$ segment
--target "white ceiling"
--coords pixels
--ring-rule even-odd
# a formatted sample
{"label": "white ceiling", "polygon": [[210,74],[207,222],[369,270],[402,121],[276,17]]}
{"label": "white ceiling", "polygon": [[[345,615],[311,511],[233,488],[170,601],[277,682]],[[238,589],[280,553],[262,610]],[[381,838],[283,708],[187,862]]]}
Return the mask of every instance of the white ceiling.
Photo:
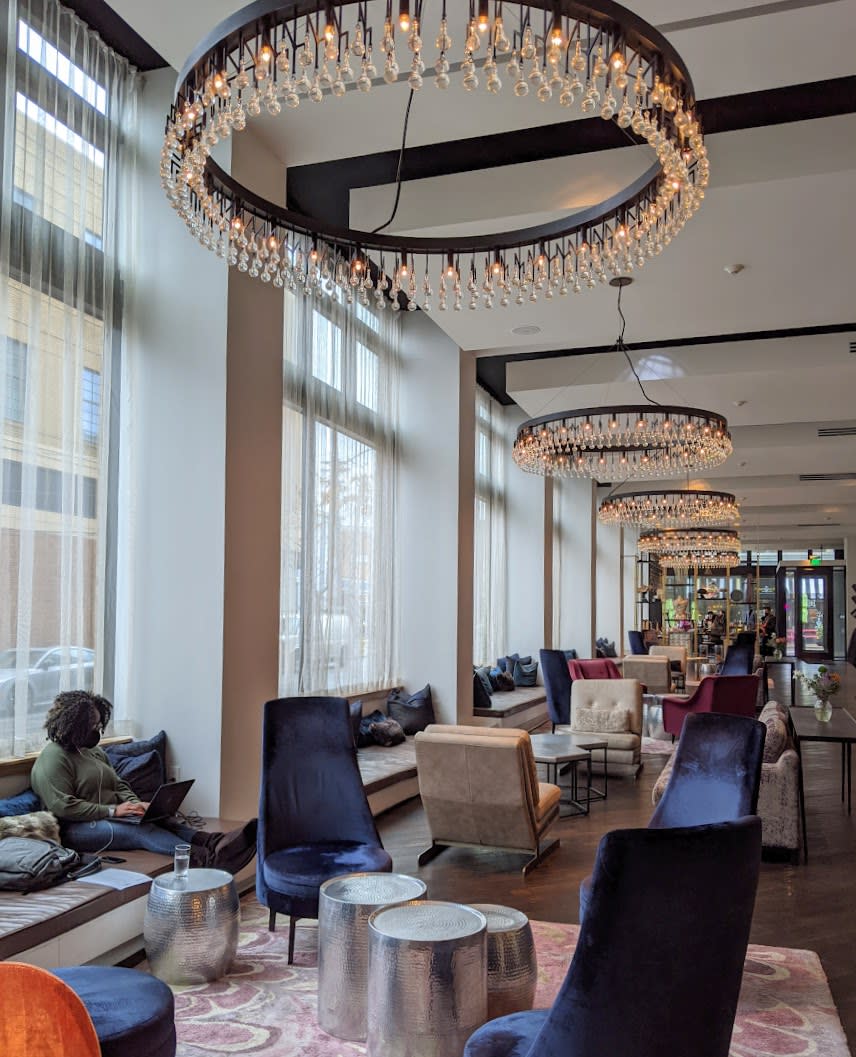
{"label": "white ceiling", "polygon": [[[856,244],[856,115],[710,135],[712,182],[701,211],[662,255],[634,274],[635,284],[623,292],[628,341],[659,341],[845,323],[856,318],[853,255]],[[856,424],[856,355],[848,352],[853,333],[766,341],[696,345],[633,354],[646,388],[658,400],[707,407],[726,414],[733,426],[735,454],[708,482],[736,493],[743,503],[743,536],[756,544],[839,545],[844,536],[856,536],[856,483],[804,483],[799,473],[856,472],[856,437],[820,440],[819,425]],[[852,75],[856,6],[851,0],[805,0],[803,4],[709,0],[630,0],[629,7],[665,31],[686,61],[701,100]],[[537,222],[600,199],[644,165],[645,149],[629,149],[404,183],[396,229],[403,232],[498,231]],[[402,83],[363,95],[357,92],[253,123],[276,165],[305,164],[398,149],[408,92]],[[436,313],[433,318],[460,346],[479,356],[609,345],[618,330],[614,289],[600,287],[588,293],[486,312]],[[580,113],[513,97],[507,84],[500,95],[436,90],[429,80],[413,102],[408,145],[439,143],[572,119]],[[626,364],[615,355],[527,360],[508,364],[507,390],[527,414],[634,399],[638,394]],[[224,0],[113,0],[110,5],[177,68],[217,21],[243,5]],[[395,190],[392,186],[362,188],[351,195],[350,213],[367,229],[386,219]],[[433,46],[436,0],[427,0],[423,37]],[[467,3],[449,3],[455,33]],[[530,324],[540,331],[522,338],[511,330]],[[746,268],[733,278],[722,269],[738,262]]]}

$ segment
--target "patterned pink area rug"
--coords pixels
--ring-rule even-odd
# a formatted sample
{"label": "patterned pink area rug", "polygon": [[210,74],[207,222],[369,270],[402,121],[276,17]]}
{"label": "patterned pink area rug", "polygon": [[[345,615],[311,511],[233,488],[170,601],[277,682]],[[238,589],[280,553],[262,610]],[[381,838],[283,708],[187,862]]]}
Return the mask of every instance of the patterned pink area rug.
{"label": "patterned pink area rug", "polygon": [[[295,965],[287,966],[287,922],[282,920],[282,931],[272,934],[267,931],[267,911],[252,898],[242,903],[242,929],[237,961],[228,977],[206,985],[175,988],[179,1057],[250,1055],[257,1057],[348,1057],[365,1054],[365,1046],[332,1038],[316,1026],[317,932],[314,925],[298,926]],[[849,1057],[850,1053],[819,958],[815,952],[752,945],[749,949],[731,1051],[732,1057]],[[563,979],[577,939],[578,926],[533,921],[540,977],[534,1005],[544,1007],[551,1004]]]}
{"label": "patterned pink area rug", "polygon": [[671,739],[666,740],[653,738],[646,736],[642,736],[641,754],[671,755],[676,748],[677,742],[672,743]]}

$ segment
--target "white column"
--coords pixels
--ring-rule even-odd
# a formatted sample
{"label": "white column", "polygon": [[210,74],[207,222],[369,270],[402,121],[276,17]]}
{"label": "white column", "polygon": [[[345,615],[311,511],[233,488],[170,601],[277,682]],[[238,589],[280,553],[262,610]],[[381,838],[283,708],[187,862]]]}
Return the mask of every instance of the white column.
{"label": "white column", "polygon": [[555,483],[554,501],[557,505],[556,519],[558,526],[554,564],[556,575],[554,582],[554,599],[559,608],[559,641],[553,645],[562,649],[575,648],[581,658],[593,657],[596,620],[596,487],[593,481],[567,479]]}
{"label": "white column", "polygon": [[624,651],[622,610],[623,606],[623,565],[621,553],[621,525],[596,523],[596,637],[602,637],[615,642],[617,652],[620,656]]}

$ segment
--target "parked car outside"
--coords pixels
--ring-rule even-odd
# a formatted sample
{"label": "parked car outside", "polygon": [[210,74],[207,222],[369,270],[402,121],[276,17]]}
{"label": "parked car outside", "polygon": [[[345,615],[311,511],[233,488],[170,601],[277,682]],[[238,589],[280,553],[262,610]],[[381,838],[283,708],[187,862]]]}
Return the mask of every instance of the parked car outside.
{"label": "parked car outside", "polygon": [[16,670],[26,669],[27,716],[27,734],[32,734],[42,726],[45,715],[57,694],[64,689],[82,689],[92,691],[94,683],[94,651],[86,647],[32,647],[28,652],[13,648],[0,651],[0,741],[11,737],[15,708],[16,684]]}

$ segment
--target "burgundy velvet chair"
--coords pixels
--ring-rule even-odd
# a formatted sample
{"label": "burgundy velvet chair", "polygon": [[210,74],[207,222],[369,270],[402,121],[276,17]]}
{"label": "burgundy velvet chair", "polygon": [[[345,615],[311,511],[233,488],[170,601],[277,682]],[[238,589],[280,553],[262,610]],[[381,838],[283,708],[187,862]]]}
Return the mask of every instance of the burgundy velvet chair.
{"label": "burgundy velvet chair", "polygon": [[614,662],[608,658],[597,658],[599,659],[571,660],[567,663],[573,680],[580,679],[623,679],[622,673]]}
{"label": "burgundy velvet chair", "polygon": [[666,732],[676,736],[680,736],[685,716],[690,713],[710,712],[754,718],[758,691],[758,676],[720,676],[704,677],[694,693],[688,698],[667,695],[662,698],[663,716],[663,726]]}

